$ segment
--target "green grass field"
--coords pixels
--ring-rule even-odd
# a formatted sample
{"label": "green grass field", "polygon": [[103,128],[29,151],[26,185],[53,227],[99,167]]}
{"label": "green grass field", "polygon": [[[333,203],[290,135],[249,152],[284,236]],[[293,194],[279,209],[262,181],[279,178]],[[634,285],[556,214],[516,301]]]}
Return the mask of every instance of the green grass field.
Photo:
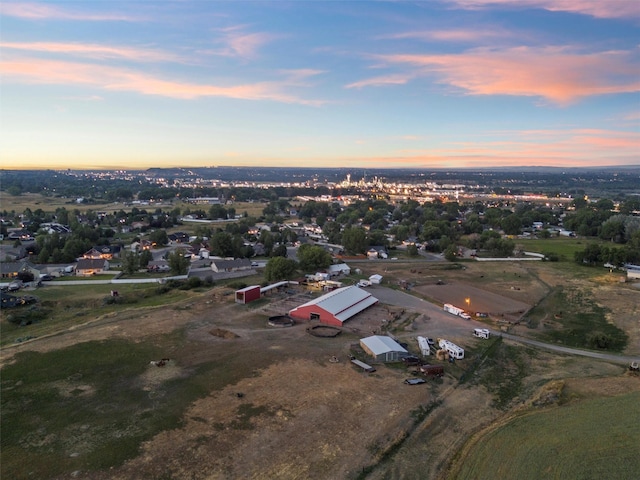
{"label": "green grass field", "polygon": [[626,333],[606,320],[606,309],[598,305],[589,297],[588,291],[571,288],[556,287],[546,298],[528,312],[525,319],[529,326],[540,332],[536,335],[542,340],[580,348],[587,348],[621,352],[626,346],[628,339]]}
{"label": "green grass field", "polygon": [[591,399],[517,418],[480,439],[465,458],[460,460],[460,469],[448,477],[453,480],[494,478],[501,479],[537,480],[542,479],[636,479],[640,470],[640,456],[638,450],[640,443],[640,393],[635,392],[621,396]]}
{"label": "green grass field", "polygon": [[46,353],[27,352],[18,354],[15,363],[2,368],[1,397],[2,427],[0,462],[0,477],[4,479],[50,478],[74,470],[91,471],[117,465],[137,454],[140,443],[161,431],[178,427],[184,411],[194,400],[251,374],[258,362],[263,366],[281,358],[282,353],[266,354],[259,349],[243,351],[243,355],[221,354],[215,360],[190,369],[189,373],[164,382],[158,390],[148,391],[138,379],[149,367],[150,360],[158,360],[181,345],[184,333],[178,331],[171,334],[154,337],[153,341],[131,342],[121,340],[93,341]]}
{"label": "green grass field", "polygon": [[[57,332],[115,312],[135,308],[156,307],[190,299],[194,292],[175,289],[159,294],[158,284],[122,284],[115,287],[119,293],[119,303],[108,303],[110,293],[114,288],[113,284],[69,286],[56,286],[53,282],[47,286],[28,293],[38,298],[38,303],[34,305],[27,305],[3,311],[3,320],[0,324],[0,346],[6,346],[26,337],[39,337]],[[29,320],[31,312],[33,320],[31,324],[21,326],[10,321],[15,316]]]}
{"label": "green grass field", "polygon": [[561,262],[573,262],[575,252],[585,249],[587,244],[594,243],[602,243],[597,239],[574,238],[568,237],[553,237],[548,239],[528,239],[524,240],[518,239],[516,242],[517,248],[521,248],[525,251],[546,254],[556,254]]}

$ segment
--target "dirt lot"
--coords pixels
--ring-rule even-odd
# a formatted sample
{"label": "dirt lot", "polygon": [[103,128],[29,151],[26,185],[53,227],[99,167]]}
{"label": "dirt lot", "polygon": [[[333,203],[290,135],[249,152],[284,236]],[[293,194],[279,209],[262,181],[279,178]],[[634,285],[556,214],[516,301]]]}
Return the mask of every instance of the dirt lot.
{"label": "dirt lot", "polygon": [[[180,330],[182,337],[166,352],[171,361],[162,369],[150,364],[146,373],[133,381],[161,401],[164,385],[176,378],[190,375],[200,365],[225,362],[231,357],[243,357],[252,374],[223,388],[213,388],[185,410],[181,427],[160,433],[143,445],[140,454],[121,466],[102,472],[74,472],[74,478],[109,479],[167,478],[221,479],[236,478],[322,479],[345,478],[406,479],[438,478],[445,473],[448,462],[468,437],[506,414],[492,406],[492,395],[482,385],[459,385],[454,375],[447,374],[441,383],[411,386],[401,383],[409,374],[402,368],[380,366],[375,374],[361,373],[347,361],[358,338],[377,331],[384,326],[395,325],[409,337],[438,330],[442,317],[416,313],[412,309],[378,305],[348,322],[342,334],[335,338],[315,338],[306,333],[307,323],[288,328],[267,327],[266,317],[283,313],[310,298],[303,292],[275,295],[257,308],[239,305],[215,290],[190,303],[142,311],[134,310],[103,318],[98,318],[65,333],[1,350],[1,363],[10,362],[15,352],[25,350],[47,351],[86,341],[118,337],[137,342],[153,341],[155,336]],[[518,266],[500,266],[500,271],[479,271],[475,265],[465,271],[414,273],[417,292],[432,297],[434,292],[448,292],[441,301],[470,297],[474,305],[487,305],[483,310],[511,312],[521,309],[531,291],[541,292],[555,277],[545,270],[528,275]],[[556,379],[619,376],[622,368],[604,362],[538,352],[530,359],[531,367],[522,389],[522,395],[531,395],[542,384]],[[615,394],[613,384],[593,382],[577,393],[598,395],[599,386]],[[506,268],[528,295],[509,289],[514,282],[498,279]],[[480,286],[462,283],[471,274],[486,283],[489,295]],[[440,402],[436,409],[417,419],[416,413],[435,402]],[[432,279],[443,277],[446,284],[436,286]],[[632,314],[626,314],[626,326],[632,326]],[[471,358],[460,362],[460,369],[470,365]],[[614,294],[603,289],[602,301]],[[567,385],[578,390],[581,380]],[[333,355],[340,359],[339,363],[328,362]],[[389,279],[402,272],[386,272]],[[89,385],[81,395],[93,394]],[[626,302],[634,298],[624,290]]]}
{"label": "dirt lot", "polygon": [[[524,302],[515,300],[468,285],[457,283],[445,285],[431,285],[416,287],[415,290],[419,293],[440,303],[449,303],[466,310],[470,312],[482,312],[487,313],[492,317],[499,317],[511,320],[515,320],[532,306]],[[465,302],[468,298],[469,302]]]}

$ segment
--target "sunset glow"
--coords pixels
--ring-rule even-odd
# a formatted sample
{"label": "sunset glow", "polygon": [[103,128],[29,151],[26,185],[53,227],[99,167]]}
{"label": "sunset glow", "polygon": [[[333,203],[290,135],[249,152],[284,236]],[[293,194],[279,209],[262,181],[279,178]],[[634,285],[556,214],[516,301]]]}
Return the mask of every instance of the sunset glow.
{"label": "sunset glow", "polygon": [[219,165],[435,168],[475,168],[493,166],[592,166],[640,164],[640,8],[626,0],[435,0],[427,2],[185,2],[181,1],[75,2],[36,2],[4,1],[0,6],[1,123],[3,168],[134,168]]}

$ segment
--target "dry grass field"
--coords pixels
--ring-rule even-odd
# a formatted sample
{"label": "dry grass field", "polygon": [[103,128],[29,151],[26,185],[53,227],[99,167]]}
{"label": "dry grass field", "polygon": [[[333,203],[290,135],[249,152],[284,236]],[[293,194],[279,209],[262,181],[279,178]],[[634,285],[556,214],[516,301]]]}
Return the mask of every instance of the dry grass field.
{"label": "dry grass field", "polygon": [[[2,478],[137,479],[141,478],[420,479],[457,478],[459,465],[471,465],[468,478],[495,478],[494,463],[480,462],[487,452],[475,450],[489,434],[497,455],[508,444],[514,459],[530,450],[537,452],[530,465],[542,465],[549,454],[543,441],[555,416],[569,422],[588,422],[591,416],[628,404],[624,393],[634,389],[640,378],[626,374],[621,366],[597,360],[561,355],[505,342],[492,343],[469,338],[465,341],[466,359],[446,366],[444,379],[413,387],[402,383],[411,373],[399,365],[377,365],[375,374],[365,374],[348,363],[359,338],[385,326],[408,338],[434,330],[439,320],[405,309],[379,305],[348,322],[339,337],[319,339],[306,333],[306,323],[287,328],[268,327],[266,319],[310,298],[303,292],[274,295],[254,305],[236,305],[226,287],[221,286],[171,295],[171,303],[157,305],[150,301],[109,310],[99,302],[105,292],[85,292],[81,298],[91,311],[83,312],[75,303],[67,320],[59,322],[59,329],[19,344],[5,345],[0,352],[2,371]],[[607,319],[629,332],[628,354],[640,354],[633,321],[638,291],[593,275],[576,277],[549,263],[532,266],[463,263],[464,269],[441,263],[360,262],[363,276],[381,272],[386,284],[398,288],[399,279],[413,284],[409,293],[428,298],[431,291],[449,292],[442,300],[465,294],[492,304],[501,301],[504,309],[540,303],[558,285],[591,291],[594,299],[608,309]],[[624,428],[625,415],[610,417],[612,435],[619,434],[637,446],[637,433]],[[579,445],[585,452],[609,440],[604,430],[591,442],[587,431]],[[559,381],[565,386],[556,400],[539,392]],[[526,335],[536,335],[542,328],[512,327]],[[517,420],[529,413],[533,423],[524,425]],[[522,440],[525,433],[539,440],[538,445]],[[580,464],[562,471],[570,479]],[[162,368],[150,363],[168,357]]]}

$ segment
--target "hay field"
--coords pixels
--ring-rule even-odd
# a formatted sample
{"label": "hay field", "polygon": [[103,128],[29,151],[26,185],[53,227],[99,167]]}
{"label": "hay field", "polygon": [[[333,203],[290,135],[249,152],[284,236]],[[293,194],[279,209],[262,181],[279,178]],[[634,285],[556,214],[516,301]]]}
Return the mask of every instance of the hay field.
{"label": "hay field", "polygon": [[634,391],[620,396],[587,399],[581,402],[553,408],[514,419],[480,438],[465,458],[459,460],[460,468],[448,477],[454,479],[505,478],[537,480],[541,478],[614,478],[627,479],[636,478],[640,468],[640,456],[638,450],[640,443],[640,391]]}

